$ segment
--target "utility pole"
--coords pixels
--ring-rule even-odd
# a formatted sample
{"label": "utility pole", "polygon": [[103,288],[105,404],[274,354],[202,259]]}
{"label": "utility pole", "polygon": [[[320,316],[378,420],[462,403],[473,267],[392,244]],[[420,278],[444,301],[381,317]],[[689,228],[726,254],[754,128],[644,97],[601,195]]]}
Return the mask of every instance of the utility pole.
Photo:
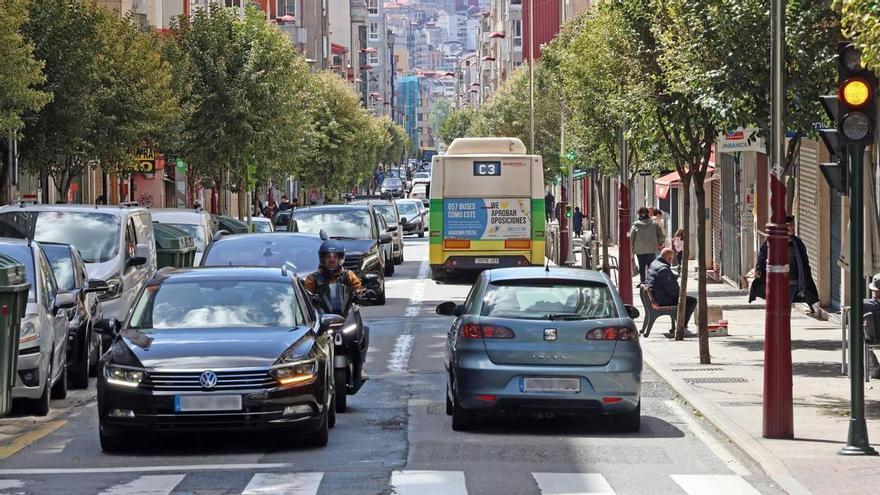
{"label": "utility pole", "polygon": [[625,135],[626,127],[624,124],[621,128],[620,151],[621,162],[619,192],[619,261],[618,265],[619,277],[618,290],[624,303],[633,304],[632,281],[632,261],[631,244],[628,238],[631,220],[629,178],[629,152]]}
{"label": "utility pole", "polygon": [[764,357],[763,436],[767,438],[793,439],[792,379],[789,280],[788,236],[786,222],[786,192],[783,180],[785,149],[784,28],[785,0],[771,0],[771,135],[772,139],[771,158],[771,219],[766,228],[769,235],[767,268],[764,274],[766,286],[765,336]]}
{"label": "utility pole", "polygon": [[[529,104],[530,148],[529,150],[531,154],[535,154],[535,120],[534,97],[534,64],[535,60],[534,45],[534,0],[529,0],[529,90]],[[563,198],[565,193],[563,192]]]}

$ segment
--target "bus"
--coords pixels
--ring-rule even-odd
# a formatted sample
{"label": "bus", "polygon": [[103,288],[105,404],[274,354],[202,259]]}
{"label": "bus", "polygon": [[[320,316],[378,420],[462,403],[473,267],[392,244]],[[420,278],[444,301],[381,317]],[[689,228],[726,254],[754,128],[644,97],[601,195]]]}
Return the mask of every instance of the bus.
{"label": "bus", "polygon": [[432,279],[439,280],[454,272],[478,272],[490,268],[540,265],[544,263],[545,221],[543,164],[540,156],[528,154],[522,142],[515,138],[458,138],[452,142],[445,154],[433,156],[431,185],[429,189],[430,266]]}

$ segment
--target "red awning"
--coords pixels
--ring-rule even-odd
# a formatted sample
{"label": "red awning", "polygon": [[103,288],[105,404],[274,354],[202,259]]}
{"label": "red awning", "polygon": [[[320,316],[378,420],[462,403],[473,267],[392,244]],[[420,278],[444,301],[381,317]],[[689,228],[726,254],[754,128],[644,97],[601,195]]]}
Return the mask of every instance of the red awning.
{"label": "red awning", "polygon": [[[655,188],[655,195],[661,199],[665,199],[668,197],[669,189],[674,187],[676,188],[681,187],[682,183],[678,172],[676,171],[662,176],[654,180]],[[713,176],[715,171],[714,167],[710,166],[707,171],[706,175],[707,179]]]}
{"label": "red awning", "polygon": [[348,49],[344,46],[339,44],[333,43],[331,45],[331,51],[333,55],[342,55],[347,53]]}

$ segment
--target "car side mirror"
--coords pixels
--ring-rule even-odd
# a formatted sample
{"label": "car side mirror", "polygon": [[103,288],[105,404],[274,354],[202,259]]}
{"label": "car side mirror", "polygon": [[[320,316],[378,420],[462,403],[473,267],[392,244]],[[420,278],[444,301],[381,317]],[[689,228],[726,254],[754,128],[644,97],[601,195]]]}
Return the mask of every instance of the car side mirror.
{"label": "car side mirror", "polygon": [[440,315],[447,316],[461,316],[464,312],[464,306],[456,304],[457,303],[451,301],[447,301],[438,305],[436,308],[436,313]]}
{"label": "car side mirror", "polygon": [[380,244],[386,244],[390,243],[392,239],[390,234],[386,233],[382,233],[381,235],[380,233],[379,240]]}
{"label": "car side mirror", "polygon": [[387,229],[388,232],[395,232],[397,231],[399,227],[396,225],[391,225],[393,226],[389,226]]}
{"label": "car side mirror", "polygon": [[103,335],[114,336],[117,334],[120,328],[120,324],[118,320],[114,319],[102,319],[94,324],[93,329],[98,333]]}
{"label": "car side mirror", "polygon": [[72,307],[76,305],[77,301],[77,292],[63,292],[56,294],[54,302],[54,307],[59,310],[63,309],[67,309]]}
{"label": "car side mirror", "polygon": [[327,314],[321,315],[321,321],[320,325],[323,330],[336,330],[342,327],[345,322],[345,318],[339,315],[333,314]]}
{"label": "car side mirror", "polygon": [[141,257],[147,259],[150,255],[150,250],[148,244],[137,244],[135,250],[135,257]]}
{"label": "car side mirror", "polygon": [[626,304],[625,306],[628,316],[633,319],[637,319],[640,315],[639,311],[635,306]]}
{"label": "car side mirror", "polygon": [[147,258],[140,256],[134,256],[128,258],[126,262],[126,268],[145,265],[147,262]]}
{"label": "car side mirror", "polygon": [[408,223],[408,219],[405,217],[401,217],[400,220],[401,224],[406,224]]}

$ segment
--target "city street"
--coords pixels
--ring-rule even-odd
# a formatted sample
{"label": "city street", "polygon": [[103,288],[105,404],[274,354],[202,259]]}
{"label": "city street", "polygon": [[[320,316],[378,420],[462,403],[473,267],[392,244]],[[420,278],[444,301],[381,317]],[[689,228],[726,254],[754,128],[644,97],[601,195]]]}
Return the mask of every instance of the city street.
{"label": "city street", "polygon": [[[428,239],[406,238],[405,262],[388,282],[388,305],[364,309],[372,334],[367,368],[371,379],[356,396],[349,396],[349,411],[339,415],[327,448],[301,448],[295,436],[242,434],[178,435],[144,439],[142,448],[127,454],[107,455],[99,449],[94,381],[88,391],[70,394],[66,412],[25,430],[18,438],[5,439],[0,455],[0,494],[356,494],[393,493],[408,495],[457,494],[704,493],[782,493],[753,463],[678,400],[668,385],[647,367],[643,377],[642,424],[640,434],[618,434],[605,421],[589,419],[482,419],[476,432],[453,432],[444,408],[443,346],[449,319],[435,315],[435,305],[446,300],[463,301],[470,286],[466,282],[437,285],[428,278]],[[19,415],[0,421],[0,428],[33,422],[31,417]],[[52,409],[63,409],[65,401],[55,401]]]}

